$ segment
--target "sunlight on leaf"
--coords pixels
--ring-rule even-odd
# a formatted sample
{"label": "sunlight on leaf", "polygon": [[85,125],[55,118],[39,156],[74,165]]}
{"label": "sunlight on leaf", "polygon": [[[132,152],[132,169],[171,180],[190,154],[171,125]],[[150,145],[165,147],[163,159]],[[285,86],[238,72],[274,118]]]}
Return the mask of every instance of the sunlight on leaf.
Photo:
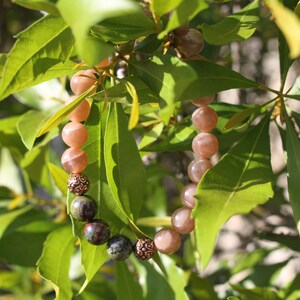
{"label": "sunlight on leaf", "polygon": [[73,50],[74,42],[71,31],[61,18],[48,15],[39,20],[17,35],[17,40],[9,54],[4,66],[3,77],[0,83],[0,100],[11,94],[45,81],[75,72],[74,68],[75,63],[68,61]]}
{"label": "sunlight on leaf", "polygon": [[290,58],[297,58],[300,54],[300,21],[297,15],[289,9],[284,6],[277,0],[267,0],[266,2],[272,14],[275,19],[275,22],[285,37],[289,46],[290,52]]}
{"label": "sunlight on leaf", "polygon": [[201,27],[205,41],[213,45],[222,45],[234,41],[243,41],[249,38],[253,35],[257,28],[260,24],[259,9],[259,4],[258,0],[255,0],[238,12],[230,15],[214,25],[202,24]]}
{"label": "sunlight on leaf", "polygon": [[126,88],[132,99],[132,106],[129,120],[128,127],[129,130],[133,129],[138,123],[139,117],[139,101],[136,89],[135,88],[130,82],[126,82]]}

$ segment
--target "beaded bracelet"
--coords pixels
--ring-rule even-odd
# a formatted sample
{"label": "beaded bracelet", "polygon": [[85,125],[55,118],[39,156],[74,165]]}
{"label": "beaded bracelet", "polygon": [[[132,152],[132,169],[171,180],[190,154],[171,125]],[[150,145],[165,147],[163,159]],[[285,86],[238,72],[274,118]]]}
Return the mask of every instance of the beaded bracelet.
{"label": "beaded bracelet", "polygon": [[[176,210],[172,215],[171,222],[173,228],[163,228],[156,233],[153,241],[149,238],[139,238],[134,245],[129,238],[121,234],[111,236],[109,225],[102,219],[94,219],[97,213],[97,206],[95,200],[86,194],[88,192],[90,183],[88,177],[82,173],[88,164],[87,154],[81,149],[88,139],[88,132],[82,123],[88,118],[90,111],[90,105],[85,98],[68,117],[70,121],[62,130],[62,139],[69,148],[62,155],[61,162],[65,170],[71,173],[68,183],[68,190],[76,196],[71,204],[70,211],[75,220],[87,223],[84,227],[84,236],[88,242],[94,245],[100,245],[107,244],[107,251],[110,257],[115,260],[125,260],[133,251],[138,259],[147,260],[151,258],[156,251],[166,254],[171,254],[177,251],[181,244],[180,234],[187,234],[194,230],[195,223],[191,216],[191,212],[196,203],[195,197],[197,185],[206,171],[212,167],[209,158],[218,152],[218,142],[215,136],[208,132],[216,127],[218,119],[216,112],[208,106],[214,100],[214,95],[199,98],[192,101],[197,107],[192,116],[192,122],[195,128],[201,132],[193,139],[192,148],[196,158],[188,165],[188,175],[192,183],[185,186],[181,194],[181,200],[183,207]],[[172,45],[182,58],[189,59],[189,54],[196,55],[203,49],[203,43],[189,44],[188,48],[184,48],[185,43],[178,43],[179,36],[189,40],[194,36],[199,37],[199,32],[194,29],[185,28],[182,30],[178,30],[172,38]],[[95,74],[95,69],[77,72],[72,78],[70,84],[72,91],[75,95],[69,99],[73,102],[78,96],[99,82]],[[96,89],[89,94],[95,93]]]}

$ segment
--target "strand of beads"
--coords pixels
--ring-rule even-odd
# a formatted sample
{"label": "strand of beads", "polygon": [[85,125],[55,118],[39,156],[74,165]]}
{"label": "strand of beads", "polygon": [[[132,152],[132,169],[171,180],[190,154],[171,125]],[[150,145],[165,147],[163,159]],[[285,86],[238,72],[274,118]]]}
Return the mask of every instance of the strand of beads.
{"label": "strand of beads", "polygon": [[[63,153],[61,160],[63,166],[71,175],[68,181],[68,187],[70,192],[76,195],[71,204],[70,210],[73,217],[77,220],[85,223],[83,235],[88,242],[94,245],[102,245],[107,243],[107,251],[111,258],[118,261],[127,259],[133,250],[133,245],[130,239],[122,234],[118,234],[111,237],[110,226],[103,220],[95,218],[98,209],[95,200],[91,197],[85,194],[89,189],[90,182],[87,176],[82,173],[87,166],[88,160],[86,153],[81,148],[86,142],[88,138],[88,133],[85,127],[82,123],[88,118],[90,111],[90,105],[85,98],[72,113],[67,117],[71,122],[65,125],[62,131],[62,139],[70,148]],[[71,89],[75,95],[70,98],[70,101],[74,101],[78,96],[93,86],[97,80],[94,69],[77,72],[72,78],[70,83]]]}
{"label": "strand of beads", "polygon": [[176,210],[172,215],[171,222],[173,228],[163,228],[155,234],[154,241],[156,247],[159,252],[167,254],[171,254],[177,251],[181,244],[180,234],[186,234],[191,232],[194,230],[195,224],[194,220],[191,216],[191,213],[196,203],[194,196],[196,193],[197,185],[206,171],[212,167],[212,165],[209,158],[218,152],[218,142],[215,136],[208,132],[216,127],[218,119],[216,112],[211,108],[207,106],[214,98],[214,96],[207,96],[194,100],[192,103],[200,108],[195,110],[192,116],[192,122],[195,128],[200,132],[194,139],[192,143],[192,148],[196,158],[188,165],[188,175],[192,183],[187,185],[183,190],[181,194],[181,200],[183,207]]}

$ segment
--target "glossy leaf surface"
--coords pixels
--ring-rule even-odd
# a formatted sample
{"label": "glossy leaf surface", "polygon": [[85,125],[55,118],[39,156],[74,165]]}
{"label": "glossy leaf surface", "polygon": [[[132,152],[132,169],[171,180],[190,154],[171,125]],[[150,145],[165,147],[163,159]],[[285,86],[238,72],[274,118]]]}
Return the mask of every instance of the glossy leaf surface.
{"label": "glossy leaf surface", "polygon": [[9,95],[47,80],[69,74],[74,73],[73,67],[76,65],[68,60],[72,53],[74,41],[70,30],[61,18],[48,15],[39,20],[17,36],[17,40],[14,46],[10,52],[5,63],[0,86],[0,99],[3,99]]}

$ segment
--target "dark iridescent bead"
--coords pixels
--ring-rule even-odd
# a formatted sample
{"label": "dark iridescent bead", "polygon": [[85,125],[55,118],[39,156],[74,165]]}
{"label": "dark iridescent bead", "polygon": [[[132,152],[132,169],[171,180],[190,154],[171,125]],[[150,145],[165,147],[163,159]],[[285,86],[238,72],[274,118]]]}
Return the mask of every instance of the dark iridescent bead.
{"label": "dark iridescent bead", "polygon": [[93,198],[85,195],[86,196],[79,196],[75,197],[71,204],[71,213],[74,218],[80,221],[91,221],[95,216],[97,212],[97,206]]}
{"label": "dark iridescent bead", "polygon": [[84,228],[84,235],[87,241],[92,244],[95,245],[101,245],[107,242],[110,237],[110,229],[109,225],[105,222],[99,219],[96,219],[91,222],[86,224]]}
{"label": "dark iridescent bead", "polygon": [[117,234],[108,240],[107,247],[107,251],[111,258],[115,260],[120,261],[127,259],[132,252],[132,249],[133,245],[130,239],[127,237],[121,234]]}
{"label": "dark iridescent bead", "polygon": [[72,174],[69,179],[68,182],[68,187],[70,192],[75,194],[76,195],[80,196],[85,194],[89,189],[90,184],[89,180],[87,176],[83,174]]}
{"label": "dark iridescent bead", "polygon": [[157,250],[153,240],[152,240],[148,238],[139,238],[134,246],[134,253],[137,258],[141,260],[147,260],[151,259],[154,254]]}

